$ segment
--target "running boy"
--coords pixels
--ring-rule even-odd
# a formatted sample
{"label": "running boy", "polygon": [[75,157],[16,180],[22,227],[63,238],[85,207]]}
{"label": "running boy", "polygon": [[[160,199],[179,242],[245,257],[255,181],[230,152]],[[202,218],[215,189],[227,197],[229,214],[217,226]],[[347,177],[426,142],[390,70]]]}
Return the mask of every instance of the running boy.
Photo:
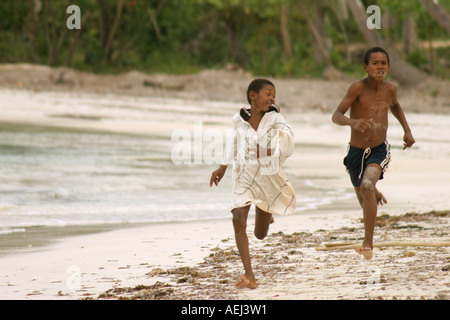
{"label": "running boy", "polygon": [[210,180],[210,186],[218,184],[224,175],[228,165],[233,163],[233,175],[232,179],[233,197],[232,209],[235,238],[244,268],[245,273],[235,285],[240,288],[256,288],[258,285],[255,279],[251,264],[248,239],[246,231],[248,213],[251,205],[255,204],[255,225],[254,234],[259,239],[264,239],[273,220],[272,213],[287,215],[295,212],[296,198],[293,188],[281,168],[282,163],[293,153],[293,133],[283,116],[281,116],[279,107],[275,103],[276,90],[273,83],[265,79],[255,79],[250,84],[247,91],[247,99],[251,107],[250,109],[243,108],[233,116],[232,122],[234,137],[233,141],[227,142],[224,158],[222,165],[212,173]]}
{"label": "running boy", "polygon": [[[388,53],[382,48],[376,47],[367,51],[364,58],[364,70],[368,76],[364,79],[353,83],[349,88],[347,93],[338,106],[332,117],[332,121],[338,125],[347,125],[351,127],[351,134],[348,153],[343,162],[349,173],[358,199],[363,211],[365,235],[362,247],[355,250],[367,259],[371,259],[373,254],[373,236],[377,211],[377,204],[382,204],[387,202],[383,195],[376,188],[377,181],[381,180],[390,160],[390,146],[386,140],[388,125],[388,110],[390,109],[401,125],[404,131],[404,149],[412,146],[415,142],[405,116],[396,96],[397,90],[395,86],[383,80],[389,71],[390,65]],[[344,115],[350,108],[350,118]]]}

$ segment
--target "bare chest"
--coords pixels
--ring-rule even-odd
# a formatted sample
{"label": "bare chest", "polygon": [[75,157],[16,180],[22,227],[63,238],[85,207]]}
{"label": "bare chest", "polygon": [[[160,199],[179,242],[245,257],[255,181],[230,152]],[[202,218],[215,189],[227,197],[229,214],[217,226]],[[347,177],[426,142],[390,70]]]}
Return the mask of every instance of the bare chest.
{"label": "bare chest", "polygon": [[366,90],[359,96],[359,102],[356,106],[355,110],[359,117],[368,118],[376,118],[385,117],[393,101],[393,94],[388,90],[380,90],[376,91]]}

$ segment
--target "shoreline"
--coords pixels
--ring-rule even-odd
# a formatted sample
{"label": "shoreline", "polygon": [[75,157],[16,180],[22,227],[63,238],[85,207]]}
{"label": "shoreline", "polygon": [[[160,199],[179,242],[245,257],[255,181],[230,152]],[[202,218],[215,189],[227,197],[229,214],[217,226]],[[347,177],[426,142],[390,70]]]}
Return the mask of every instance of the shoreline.
{"label": "shoreline", "polygon": [[91,235],[124,229],[143,227],[153,223],[106,223],[104,224],[78,225],[54,226],[34,226],[15,228],[13,229],[22,229],[19,231],[14,231],[0,235],[0,259],[7,256],[25,254],[44,251],[56,244],[69,238],[87,235]]}
{"label": "shoreline", "polygon": [[[224,217],[216,218],[169,221],[147,222],[100,223],[90,224],[79,224],[55,226],[47,226],[43,225],[19,227],[12,228],[10,232],[0,234],[0,259],[7,257],[40,252],[48,250],[59,243],[78,237],[87,236],[123,230],[133,229],[167,227],[174,225],[179,225],[218,224],[231,222],[231,212],[229,217]],[[334,203],[329,203],[318,208],[299,211],[292,216],[311,216],[332,215],[331,211],[335,209],[327,209],[327,207],[332,207]],[[347,200],[339,200],[336,202],[344,202],[343,207],[348,207]],[[252,209],[249,215],[249,220],[253,220],[254,214]],[[285,219],[291,216],[277,216]]]}

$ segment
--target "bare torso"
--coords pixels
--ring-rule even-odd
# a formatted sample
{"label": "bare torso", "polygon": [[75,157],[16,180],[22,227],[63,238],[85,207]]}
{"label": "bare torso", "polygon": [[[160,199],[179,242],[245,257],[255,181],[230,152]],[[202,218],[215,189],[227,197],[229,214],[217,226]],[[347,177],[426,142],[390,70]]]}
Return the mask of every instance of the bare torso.
{"label": "bare torso", "polygon": [[387,137],[388,119],[388,115],[389,109],[392,104],[395,97],[395,89],[393,85],[385,82],[381,83],[377,88],[373,88],[367,85],[367,78],[358,82],[359,94],[351,107],[350,114],[350,119],[363,119],[371,121],[371,126],[362,132],[353,128],[351,130],[351,135],[350,144],[355,147],[361,148],[374,147],[379,145],[385,141]]}

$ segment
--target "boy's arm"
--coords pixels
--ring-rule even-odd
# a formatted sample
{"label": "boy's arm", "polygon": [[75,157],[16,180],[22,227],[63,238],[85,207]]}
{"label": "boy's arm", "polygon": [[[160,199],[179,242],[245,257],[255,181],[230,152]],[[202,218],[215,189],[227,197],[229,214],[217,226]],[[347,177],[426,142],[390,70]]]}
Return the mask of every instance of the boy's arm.
{"label": "boy's arm", "polygon": [[210,187],[214,184],[217,186],[225,174],[228,165],[232,163],[234,159],[236,146],[236,123],[235,121],[236,115],[233,117],[232,124],[233,132],[231,136],[226,135],[226,143],[222,160],[220,167],[213,172],[210,179]]}
{"label": "boy's arm", "polygon": [[278,152],[279,156],[288,157],[292,155],[294,147],[294,135],[292,129],[283,116],[279,113],[277,113],[273,124],[266,134],[266,137],[272,137],[267,141],[263,142],[264,146],[257,144],[258,150],[257,157],[260,158],[260,156],[270,156],[274,155]]}
{"label": "boy's arm", "polygon": [[363,87],[360,82],[354,82],[349,88],[345,96],[340,103],[332,116],[332,120],[335,124],[343,126],[347,125],[352,127],[354,129],[363,132],[367,129],[371,127],[373,124],[372,118],[368,120],[364,119],[352,119],[344,115],[352,105],[358,98],[360,94]]}
{"label": "boy's arm", "polygon": [[332,119],[333,123],[344,126],[345,125],[351,125],[352,121],[352,119],[348,118],[345,114],[358,97],[356,88],[357,84],[353,83],[349,88],[346,94],[340,103],[332,116]]}
{"label": "boy's arm", "polygon": [[393,115],[394,115],[401,125],[404,131],[404,138],[403,136],[404,145],[403,150],[407,148],[407,147],[411,147],[415,142],[415,140],[412,135],[411,130],[409,126],[404,113],[397,99],[396,94],[396,89],[394,86],[394,96],[392,104],[390,108],[391,111]]}

